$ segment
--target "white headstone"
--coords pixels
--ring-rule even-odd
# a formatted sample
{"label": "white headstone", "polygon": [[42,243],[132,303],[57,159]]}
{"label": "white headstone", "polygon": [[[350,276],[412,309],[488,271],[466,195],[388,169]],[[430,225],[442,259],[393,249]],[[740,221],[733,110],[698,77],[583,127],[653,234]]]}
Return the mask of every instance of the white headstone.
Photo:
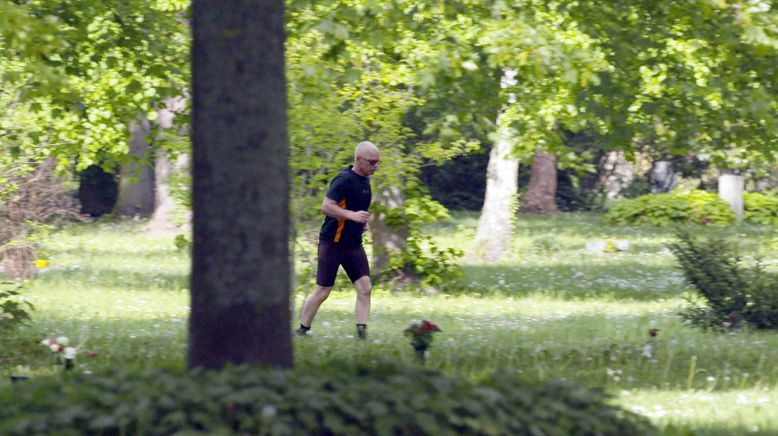
{"label": "white headstone", "polygon": [[742,220],[744,208],[743,198],[744,184],[744,179],[743,175],[726,174],[719,176],[718,192],[719,196],[730,204],[736,215],[738,224]]}

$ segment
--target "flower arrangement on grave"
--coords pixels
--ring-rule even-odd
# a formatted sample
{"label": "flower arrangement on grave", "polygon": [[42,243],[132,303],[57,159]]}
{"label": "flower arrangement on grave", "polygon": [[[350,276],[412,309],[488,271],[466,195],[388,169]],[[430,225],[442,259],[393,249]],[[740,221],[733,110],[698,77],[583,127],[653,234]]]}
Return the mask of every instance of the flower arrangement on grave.
{"label": "flower arrangement on grave", "polygon": [[406,327],[404,334],[410,338],[411,344],[420,360],[424,360],[426,352],[433,340],[433,334],[442,331],[436,324],[426,320],[422,320],[421,322],[413,322]]}

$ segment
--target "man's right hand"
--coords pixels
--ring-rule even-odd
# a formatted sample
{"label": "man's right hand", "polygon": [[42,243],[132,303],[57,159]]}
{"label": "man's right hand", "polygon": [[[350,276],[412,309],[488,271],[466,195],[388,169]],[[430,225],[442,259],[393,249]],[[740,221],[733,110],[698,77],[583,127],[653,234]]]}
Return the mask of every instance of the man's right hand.
{"label": "man's right hand", "polygon": [[366,211],[356,211],[352,213],[352,215],[351,220],[356,222],[359,223],[364,224],[368,222],[370,218],[370,213]]}

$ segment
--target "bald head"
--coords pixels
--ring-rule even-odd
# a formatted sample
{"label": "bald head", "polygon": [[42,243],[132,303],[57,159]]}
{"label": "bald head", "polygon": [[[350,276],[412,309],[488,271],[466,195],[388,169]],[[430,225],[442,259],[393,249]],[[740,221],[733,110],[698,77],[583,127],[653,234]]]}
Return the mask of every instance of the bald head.
{"label": "bald head", "polygon": [[380,162],[380,155],[377,147],[372,143],[368,141],[363,141],[356,145],[354,156],[354,163],[353,167],[354,171],[363,176],[369,176],[375,173]]}
{"label": "bald head", "polygon": [[372,154],[373,153],[378,153],[378,148],[372,143],[368,141],[363,141],[358,143],[355,149],[355,156],[361,156],[366,153]]}

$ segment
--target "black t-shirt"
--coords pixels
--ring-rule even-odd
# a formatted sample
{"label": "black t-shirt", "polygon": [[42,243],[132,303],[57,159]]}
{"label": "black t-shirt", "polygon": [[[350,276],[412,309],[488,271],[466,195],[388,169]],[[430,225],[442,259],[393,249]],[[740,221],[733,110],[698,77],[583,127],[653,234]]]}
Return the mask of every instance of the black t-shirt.
{"label": "black t-shirt", "polygon": [[[342,208],[352,211],[368,210],[371,202],[371,188],[369,179],[356,173],[350,167],[340,172],[332,181],[326,196],[336,202]],[[320,232],[320,240],[337,242],[347,246],[361,245],[364,225],[350,220],[341,220],[326,216]]]}

